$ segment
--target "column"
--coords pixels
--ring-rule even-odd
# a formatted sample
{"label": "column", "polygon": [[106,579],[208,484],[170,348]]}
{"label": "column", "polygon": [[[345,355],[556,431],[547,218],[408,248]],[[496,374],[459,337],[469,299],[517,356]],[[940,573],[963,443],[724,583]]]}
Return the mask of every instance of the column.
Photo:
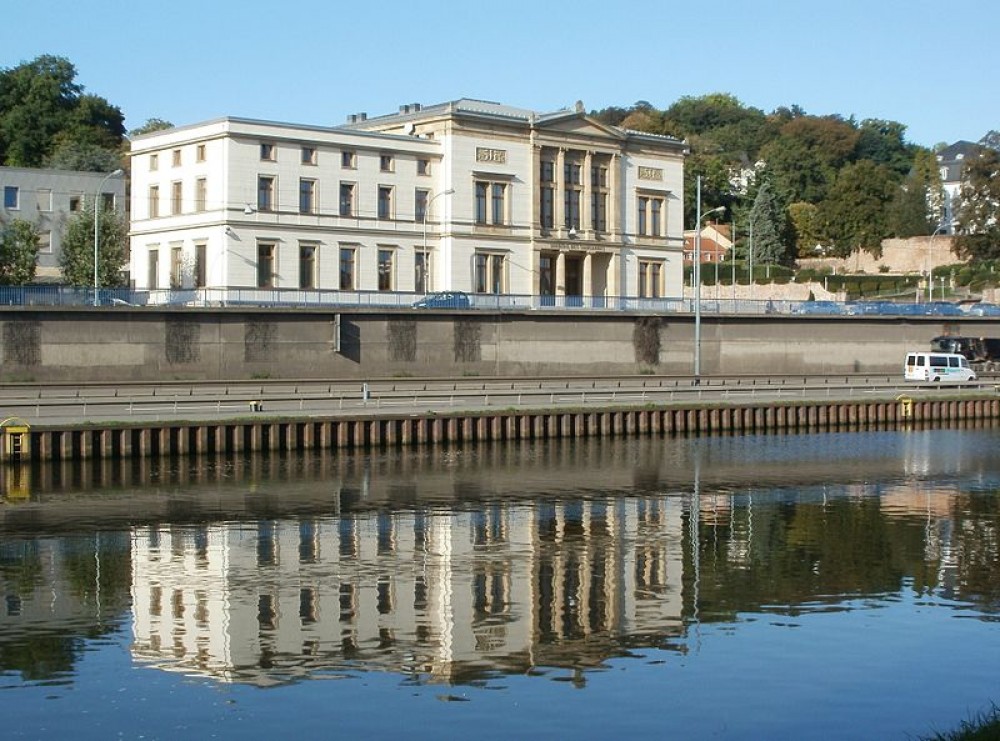
{"label": "column", "polygon": [[[581,179],[583,184],[580,207],[581,217],[580,231],[588,238],[593,238],[592,219],[592,195],[596,188],[596,184],[593,180],[592,173],[594,152],[589,150],[585,154],[583,166],[583,171]],[[588,293],[585,289],[583,293]]]}
{"label": "column", "polygon": [[566,186],[565,177],[566,149],[561,146],[558,150],[555,166],[554,220],[554,227],[553,231],[557,233],[565,234],[565,198]]}

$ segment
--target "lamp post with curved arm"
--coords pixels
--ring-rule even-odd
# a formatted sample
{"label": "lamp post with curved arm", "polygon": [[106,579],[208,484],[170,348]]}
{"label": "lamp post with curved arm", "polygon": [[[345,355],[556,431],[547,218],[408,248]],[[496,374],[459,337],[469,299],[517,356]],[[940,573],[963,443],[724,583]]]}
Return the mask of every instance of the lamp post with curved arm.
{"label": "lamp post with curved arm", "polygon": [[99,303],[98,293],[99,287],[99,222],[100,204],[103,186],[110,179],[122,175],[124,172],[120,167],[104,176],[100,182],[95,193],[94,206],[94,265],[93,280],[94,292],[93,305],[98,307]]}
{"label": "lamp post with curved arm", "polygon": [[[422,223],[423,234],[422,245],[423,252],[426,260],[427,244],[427,219],[431,206],[438,197],[454,194],[455,190],[451,188],[442,191],[440,191],[431,196],[424,205]],[[427,266],[425,263],[424,270],[427,271]],[[425,285],[425,291],[429,286]],[[426,282],[426,273],[425,275],[425,284]]]}
{"label": "lamp post with curved arm", "polygon": [[[933,286],[931,262],[934,239],[938,234],[944,233],[947,229],[946,224],[940,224],[935,230],[930,237],[928,244],[926,260],[927,283],[928,291],[928,302],[933,301]],[[943,288],[942,290],[942,299],[943,297]]]}
{"label": "lamp post with curved arm", "polygon": [[701,234],[702,222],[703,218],[714,212],[725,210],[723,206],[713,208],[703,214],[701,210],[701,176],[697,176],[696,185],[696,226],[694,238],[694,262],[693,269],[695,313],[695,327],[694,380],[695,385],[700,385],[701,365]]}

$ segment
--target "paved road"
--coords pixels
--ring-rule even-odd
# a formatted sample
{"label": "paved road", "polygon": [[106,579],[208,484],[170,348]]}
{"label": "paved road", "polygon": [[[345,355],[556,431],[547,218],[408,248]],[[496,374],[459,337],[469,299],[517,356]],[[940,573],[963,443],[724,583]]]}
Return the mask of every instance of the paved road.
{"label": "paved road", "polygon": [[703,377],[698,385],[691,377],[657,376],[620,378],[410,379],[335,381],[172,382],[164,384],[0,385],[0,418],[18,417],[33,426],[115,421],[212,420],[258,416],[414,415],[432,412],[615,406],[701,402],[746,403],[773,400],[872,399],[947,393],[955,396],[996,392],[992,381],[962,386],[917,386],[886,375],[854,375],[850,376],[742,377]]}

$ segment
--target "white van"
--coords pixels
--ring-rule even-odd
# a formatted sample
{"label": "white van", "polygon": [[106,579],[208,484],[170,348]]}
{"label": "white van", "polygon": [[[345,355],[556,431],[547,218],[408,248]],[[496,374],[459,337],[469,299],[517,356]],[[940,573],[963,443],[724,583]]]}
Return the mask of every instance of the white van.
{"label": "white van", "polygon": [[970,368],[967,358],[960,354],[950,353],[922,352],[909,352],[906,357],[904,370],[905,380],[910,381],[941,383],[958,383],[973,382],[977,380],[975,372]]}

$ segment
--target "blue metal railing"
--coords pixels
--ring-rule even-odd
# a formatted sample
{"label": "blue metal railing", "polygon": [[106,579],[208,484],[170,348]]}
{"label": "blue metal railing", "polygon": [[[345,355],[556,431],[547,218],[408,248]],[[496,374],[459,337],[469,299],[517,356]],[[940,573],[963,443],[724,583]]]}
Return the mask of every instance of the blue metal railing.
{"label": "blue metal railing", "polygon": [[[123,288],[97,290],[96,296],[93,288],[51,285],[33,286],[0,286],[0,306],[94,306],[326,308],[350,307],[367,309],[390,308],[473,310],[560,310],[619,311],[653,313],[695,313],[694,301],[690,298],[655,298],[600,296],[551,296],[449,292],[426,294],[403,292],[241,288],[221,288],[135,290]],[[765,314],[825,316],[873,316],[965,315],[957,305],[945,302],[913,303],[870,301],[848,302],[729,299],[701,299],[701,314],[706,315],[732,315]]]}

